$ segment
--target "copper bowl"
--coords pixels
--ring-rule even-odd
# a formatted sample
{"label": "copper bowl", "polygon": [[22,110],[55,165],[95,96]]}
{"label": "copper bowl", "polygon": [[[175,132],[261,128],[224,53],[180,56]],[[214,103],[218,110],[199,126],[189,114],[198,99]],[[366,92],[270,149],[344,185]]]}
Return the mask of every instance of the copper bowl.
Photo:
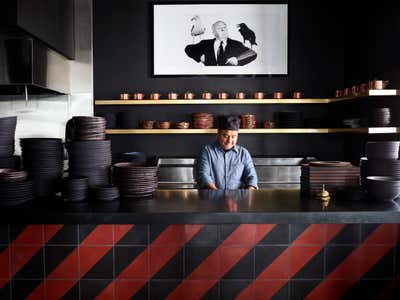
{"label": "copper bowl", "polygon": [[263,92],[255,92],[253,96],[255,100],[256,99],[264,99],[265,93]]}
{"label": "copper bowl", "polygon": [[229,95],[229,94],[225,92],[222,92],[218,93],[218,98],[221,99],[228,99]]}
{"label": "copper bowl", "polygon": [[282,92],[274,92],[273,94],[273,98],[276,99],[283,99],[284,97],[284,93]]}
{"label": "copper bowl", "polygon": [[245,99],[246,98],[246,94],[243,92],[237,92],[235,96],[237,100],[238,99]]}
{"label": "copper bowl", "polygon": [[386,80],[373,80],[372,83],[372,89],[379,89],[377,90],[385,89],[387,86],[389,82],[388,80],[384,81]]}
{"label": "copper bowl", "polygon": [[169,94],[168,92],[168,99],[171,100],[177,100],[179,95],[178,94],[174,92],[170,92]]}
{"label": "copper bowl", "polygon": [[169,129],[170,127],[170,122],[168,121],[157,121],[156,124],[156,128],[161,129]]}
{"label": "copper bowl", "polygon": [[144,98],[144,94],[142,93],[134,93],[133,95],[133,99],[136,100],[143,100]]}
{"label": "copper bowl", "polygon": [[303,93],[299,91],[295,91],[294,93],[293,91],[293,99],[299,99],[303,98]]}
{"label": "copper bowl", "polygon": [[130,94],[128,93],[121,93],[120,96],[120,100],[129,100],[130,98]]}
{"label": "copper bowl", "polygon": [[190,127],[190,123],[188,122],[178,122],[174,123],[174,128],[179,129],[188,129]]}
{"label": "copper bowl", "polygon": [[154,123],[154,121],[152,120],[140,120],[139,123],[139,128],[144,129],[153,129]]}
{"label": "copper bowl", "polygon": [[187,91],[186,93],[185,91],[184,98],[186,100],[193,100],[195,96],[195,94],[191,92]]}
{"label": "copper bowl", "polygon": [[209,92],[203,92],[202,95],[202,99],[207,100],[213,99],[212,98],[212,94]]}
{"label": "copper bowl", "polygon": [[268,120],[263,123],[263,127],[268,129],[269,128],[275,128],[275,122]]}
{"label": "copper bowl", "polygon": [[161,94],[157,93],[151,93],[150,95],[150,99],[153,100],[159,100],[161,96]]}
{"label": "copper bowl", "polygon": [[349,88],[345,88],[343,93],[343,97],[349,97],[351,94],[351,89]]}
{"label": "copper bowl", "polygon": [[343,91],[341,90],[336,90],[335,93],[335,97],[338,98],[343,96]]}

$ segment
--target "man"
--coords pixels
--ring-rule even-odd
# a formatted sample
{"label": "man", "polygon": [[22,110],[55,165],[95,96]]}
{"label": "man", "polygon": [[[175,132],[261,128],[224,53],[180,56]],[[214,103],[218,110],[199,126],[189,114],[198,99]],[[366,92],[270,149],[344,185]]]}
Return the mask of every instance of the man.
{"label": "man", "polygon": [[221,189],[225,190],[246,189],[254,189],[258,188],[257,183],[258,179],[250,153],[243,147],[237,145],[238,133],[240,125],[240,120],[237,116],[219,117],[219,126],[217,140],[214,144],[205,146],[202,150],[197,161],[197,177],[199,188],[204,189]]}
{"label": "man", "polygon": [[222,21],[218,21],[212,25],[212,30],[216,38],[212,39],[203,40],[199,43],[186,46],[185,51],[187,55],[196,61],[202,63],[206,66],[242,66],[249,63],[254,60],[257,56],[256,52],[244,46],[241,42],[228,38],[228,32],[226,23]]}

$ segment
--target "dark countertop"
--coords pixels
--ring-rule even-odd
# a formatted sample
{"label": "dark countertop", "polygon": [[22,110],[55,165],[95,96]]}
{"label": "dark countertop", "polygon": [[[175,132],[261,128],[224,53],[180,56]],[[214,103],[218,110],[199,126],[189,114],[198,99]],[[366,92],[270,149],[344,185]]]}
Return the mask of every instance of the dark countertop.
{"label": "dark countertop", "polygon": [[3,207],[0,211],[1,223],[28,223],[99,224],[124,223],[129,224],[147,223],[181,224],[185,223],[200,224],[245,223],[400,223],[400,206],[396,201],[384,202],[373,202],[363,197],[361,191],[357,190],[333,196],[325,208],[321,201],[313,198],[301,196],[299,190],[283,189],[267,189],[254,191],[240,190],[233,191],[185,190],[159,190],[152,197],[137,199],[123,199],[105,203],[97,203],[93,201],[87,203],[73,204],[63,203],[58,197],[48,202],[35,201],[14,207]]}

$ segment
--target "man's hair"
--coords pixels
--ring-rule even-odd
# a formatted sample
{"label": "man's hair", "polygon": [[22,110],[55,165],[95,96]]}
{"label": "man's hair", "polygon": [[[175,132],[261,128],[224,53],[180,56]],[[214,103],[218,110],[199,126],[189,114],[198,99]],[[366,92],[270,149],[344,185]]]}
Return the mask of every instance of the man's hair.
{"label": "man's hair", "polygon": [[226,25],[228,25],[223,21],[220,20],[216,21],[216,22],[212,24],[212,29],[214,36],[215,34],[215,28],[218,23],[222,23]]}

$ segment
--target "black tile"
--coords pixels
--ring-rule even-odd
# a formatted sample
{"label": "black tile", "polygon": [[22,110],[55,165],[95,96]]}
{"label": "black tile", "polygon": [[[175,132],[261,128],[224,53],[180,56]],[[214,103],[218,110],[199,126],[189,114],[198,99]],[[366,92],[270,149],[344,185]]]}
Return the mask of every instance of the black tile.
{"label": "black tile", "polygon": [[83,279],[111,279],[114,277],[113,274],[113,250],[111,248],[85,275],[84,275]]}
{"label": "black tile", "polygon": [[10,226],[10,242],[14,241],[27,227],[29,225],[25,224],[13,224],[11,225]]}
{"label": "black tile", "polygon": [[[45,250],[45,268],[46,276],[47,276],[56,268],[74,251],[75,247],[73,246],[46,246],[44,250]],[[79,276],[78,267],[78,261],[77,259],[74,266],[70,266],[69,270],[76,270],[76,272],[72,272],[69,276],[69,274],[65,274],[66,277],[62,277],[65,278],[75,278]],[[72,273],[77,275],[73,277]]]}
{"label": "black tile", "polygon": [[229,300],[233,299],[238,296],[240,292],[248,286],[252,281],[250,280],[221,280],[220,283],[220,291],[221,295],[220,299],[223,300]]}
{"label": "black tile", "polygon": [[[392,299],[391,297],[387,297],[387,293],[383,299],[380,294],[390,281],[388,280],[361,280],[352,286],[346,293],[342,298],[346,300],[355,299],[381,299],[388,300]],[[392,298],[394,299],[398,299],[400,298]]]}
{"label": "black tile", "polygon": [[[193,270],[197,268],[209,255],[213,253],[216,248],[217,247],[185,247],[185,272],[184,277],[186,277],[193,272]],[[217,268],[217,270],[220,270],[220,261],[219,256],[218,258],[213,266],[215,268]]]}
{"label": "black tile", "polygon": [[95,299],[107,286],[112,280],[88,280],[82,279],[80,282],[80,289],[81,299]]}
{"label": "black tile", "polygon": [[253,279],[254,277],[254,272],[255,254],[255,250],[253,249],[250,251],[244,256],[223,276],[223,279]]}
{"label": "black tile", "polygon": [[287,224],[277,224],[259,243],[259,245],[269,245],[284,244],[288,244],[289,242],[289,225]]}
{"label": "black tile", "polygon": [[[130,298],[132,300],[144,300],[149,299],[149,284],[145,284],[135,295]],[[116,300],[118,300],[117,298]]]}
{"label": "black tile", "polygon": [[227,238],[239,227],[239,225],[225,224],[219,226],[219,239],[221,242],[225,240]]}
{"label": "black tile", "polygon": [[85,224],[80,224],[79,227],[79,234],[78,232],[79,243],[81,243],[98,225],[89,224],[91,225]]}
{"label": "black tile", "polygon": [[322,249],[313,257],[295,274],[294,279],[322,279],[324,276],[324,249]]}
{"label": "black tile", "polygon": [[47,244],[52,245],[56,245],[60,244],[67,245],[77,245],[78,241],[78,226],[76,225],[63,225],[63,226],[47,243]]}
{"label": "black tile", "polygon": [[[382,257],[375,265],[370,268],[366,274],[364,274],[363,279],[386,279],[393,278],[394,274],[394,268],[395,270],[394,262],[395,248],[391,250]],[[381,246],[374,246],[372,247],[377,247],[379,248]]]}
{"label": "black tile", "polygon": [[117,244],[118,245],[147,245],[148,243],[148,225],[134,225],[134,227],[127,232],[121,239]]}
{"label": "black tile", "polygon": [[150,283],[150,295],[149,299],[152,300],[159,300],[164,299],[182,282],[179,280],[151,280]]}
{"label": "black tile", "polygon": [[[43,249],[39,249],[33,257],[15,274],[14,278],[19,279],[27,279],[31,278],[34,279],[43,278],[44,274],[44,268]],[[16,250],[21,253],[20,251],[23,251],[25,247],[23,246],[18,246]]]}
{"label": "black tile", "polygon": [[10,299],[10,283],[8,283],[1,288],[0,289],[0,299],[2,299],[6,300]]}
{"label": "black tile", "polygon": [[117,277],[128,265],[132,263],[137,256],[144,251],[145,251],[146,247],[142,246],[115,246],[114,248],[115,262],[115,273]]}
{"label": "black tile", "polygon": [[[184,252],[184,248],[183,248],[178,251],[176,255],[167,262],[153,277],[155,279],[179,279],[183,278],[183,269],[184,261],[183,263]],[[150,269],[151,267],[152,262],[150,260]]]}
{"label": "black tile", "polygon": [[359,244],[360,242],[361,230],[361,224],[347,224],[330,242],[329,240],[328,244]]}
{"label": "black tile", "polygon": [[[256,246],[255,249],[255,277],[256,277],[268,267],[278,256],[282,254],[283,251],[287,249],[287,247],[285,246]],[[284,271],[282,272],[287,274],[289,269],[289,261],[286,266],[286,270],[281,270]],[[284,266],[281,267],[284,268]]]}
{"label": "black tile", "polygon": [[168,228],[169,225],[157,224],[151,224],[150,227],[150,243],[154,241],[164,230]]}
{"label": "black tile", "polygon": [[395,264],[395,274],[397,277],[400,273],[400,243],[398,243],[395,248],[395,257],[396,255],[395,259],[396,263]]}
{"label": "black tile", "polygon": [[[344,291],[344,295],[341,296],[340,299],[343,300],[365,299],[369,299],[371,300],[374,298],[370,296],[365,298],[362,298],[362,294],[361,287],[359,282],[354,282],[354,283],[348,290]],[[343,284],[347,285],[347,282],[343,282]],[[337,284],[340,285],[340,281],[339,280]]]}
{"label": "black tile", "polygon": [[[356,249],[356,246],[333,246],[331,247],[326,247],[325,252],[326,250],[326,262],[325,275],[327,275],[331,272],[349,255]],[[358,266],[354,266],[354,268],[358,268]]]}
{"label": "black tile", "polygon": [[362,224],[361,227],[361,241],[363,241],[368,238],[368,237],[372,232],[378,228],[380,224]]}
{"label": "black tile", "polygon": [[220,299],[220,286],[219,282],[215,284],[201,297],[201,300],[213,300]]}
{"label": "black tile", "polygon": [[311,225],[309,224],[290,224],[290,235],[289,239],[290,243],[292,242],[301,234]]}
{"label": "black tile", "polygon": [[216,246],[219,244],[218,233],[218,225],[204,225],[204,227],[185,245],[192,246]]}
{"label": "black tile", "polygon": [[292,280],[290,283],[290,295],[289,299],[294,300],[302,300],[322,281],[316,280]]}
{"label": "black tile", "polygon": [[[61,299],[64,300],[75,300],[79,299],[79,284],[77,283],[65,293]],[[48,297],[47,299],[49,299]]]}
{"label": "black tile", "polygon": [[[12,283],[12,299],[15,300],[22,300],[27,298],[35,288],[41,284],[42,280],[13,280]],[[41,296],[44,296],[44,292],[43,290],[43,295]]]}
{"label": "black tile", "polygon": [[0,244],[8,244],[8,237],[9,239],[8,232],[8,225],[0,225]]}

